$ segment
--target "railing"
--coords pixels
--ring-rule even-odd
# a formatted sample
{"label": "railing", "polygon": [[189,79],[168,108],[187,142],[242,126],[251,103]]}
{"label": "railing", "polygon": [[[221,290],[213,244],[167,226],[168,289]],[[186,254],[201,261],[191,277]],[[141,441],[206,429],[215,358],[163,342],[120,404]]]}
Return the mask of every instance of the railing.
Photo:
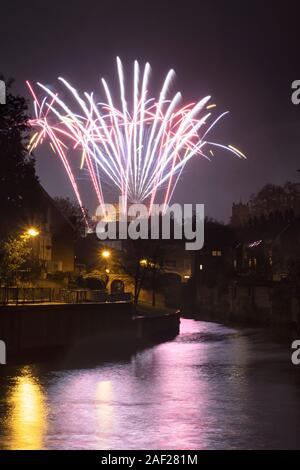
{"label": "railing", "polygon": [[9,303],[17,304],[48,302],[58,301],[57,297],[61,298],[62,294],[61,292],[57,293],[57,289],[47,288],[37,288],[9,287],[0,287],[0,304],[11,304]]}
{"label": "railing", "polygon": [[66,289],[42,287],[35,287],[31,288],[25,287],[0,287],[0,305],[7,305],[11,304],[15,305],[19,305],[38,303],[74,303],[74,304],[86,302],[106,302],[131,301],[132,297],[131,293],[121,293],[109,294],[105,291],[82,289]]}

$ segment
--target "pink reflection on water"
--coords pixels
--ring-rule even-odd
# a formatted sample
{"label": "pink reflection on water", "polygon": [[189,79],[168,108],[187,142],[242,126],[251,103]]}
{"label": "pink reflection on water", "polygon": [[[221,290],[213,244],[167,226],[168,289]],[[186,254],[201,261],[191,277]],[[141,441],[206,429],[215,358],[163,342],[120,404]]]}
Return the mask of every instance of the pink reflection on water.
{"label": "pink reflection on water", "polygon": [[[50,394],[52,398],[52,407],[55,411],[52,425],[53,433],[47,444],[56,447],[58,439],[61,446],[76,448],[163,448],[171,449],[184,448],[204,448],[208,445],[200,423],[207,420],[205,405],[209,401],[208,383],[194,366],[196,355],[199,359],[206,360],[206,349],[205,344],[199,354],[199,345],[196,340],[183,342],[185,336],[192,337],[201,330],[199,322],[185,319],[182,323],[181,341],[172,341],[147,350],[137,354],[130,363],[119,365],[114,364],[91,370],[70,372],[67,377],[57,383]],[[72,442],[68,441],[68,436],[72,436]],[[195,420],[198,424],[195,428]]]}

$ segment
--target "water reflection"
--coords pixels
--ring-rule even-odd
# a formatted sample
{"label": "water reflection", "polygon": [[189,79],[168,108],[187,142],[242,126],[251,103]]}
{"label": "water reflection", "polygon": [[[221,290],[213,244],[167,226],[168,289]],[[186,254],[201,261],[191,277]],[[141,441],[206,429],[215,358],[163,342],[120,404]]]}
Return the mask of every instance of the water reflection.
{"label": "water reflection", "polygon": [[210,449],[233,448],[300,448],[298,437],[300,433],[299,386],[289,368],[290,364],[288,351],[266,340],[260,333],[245,330],[239,331],[210,323],[182,320],[180,336],[176,340],[142,351],[122,363],[106,363],[99,366],[76,369],[68,369],[57,364],[53,366],[16,369],[12,375],[3,378],[0,393],[1,448],[18,449]]}
{"label": "water reflection", "polygon": [[47,448],[74,449],[99,448],[106,448],[111,443],[116,420],[114,402],[114,394],[112,381],[107,379],[100,368],[90,370],[76,370],[61,374],[51,384],[48,389],[48,397],[50,410],[49,419],[49,426],[46,443]]}
{"label": "water reflection", "polygon": [[25,367],[21,369],[20,374],[15,380],[14,384],[11,388],[7,399],[8,411],[7,413],[8,419],[6,424],[8,437],[8,449],[42,449],[44,444],[44,438],[47,428],[47,415],[45,399],[43,390],[36,377],[33,376],[32,371],[30,367]]}
{"label": "water reflection", "polygon": [[98,381],[96,392],[96,410],[98,418],[98,426],[99,433],[105,435],[105,439],[109,439],[112,433],[114,425],[113,400],[114,399],[112,386],[112,382],[109,380]]}

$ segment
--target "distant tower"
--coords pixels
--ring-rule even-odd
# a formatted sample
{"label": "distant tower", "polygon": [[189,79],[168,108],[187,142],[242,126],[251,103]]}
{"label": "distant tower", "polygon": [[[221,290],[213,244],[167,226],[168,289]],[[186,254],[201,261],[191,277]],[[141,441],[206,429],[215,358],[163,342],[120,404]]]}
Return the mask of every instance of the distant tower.
{"label": "distant tower", "polygon": [[246,225],[248,222],[250,217],[250,213],[249,204],[247,203],[245,204],[241,202],[237,203],[237,204],[233,203],[232,208],[231,224],[237,227]]}

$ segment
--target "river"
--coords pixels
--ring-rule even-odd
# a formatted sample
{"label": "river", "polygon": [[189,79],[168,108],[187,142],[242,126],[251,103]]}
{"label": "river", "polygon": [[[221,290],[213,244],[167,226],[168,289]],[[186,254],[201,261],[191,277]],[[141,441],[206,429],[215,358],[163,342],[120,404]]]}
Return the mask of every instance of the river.
{"label": "river", "polygon": [[0,366],[0,449],[226,449],[243,449],[300,448],[300,368],[291,365],[289,342],[280,345],[272,341],[260,330],[228,328],[218,324],[182,319],[180,334],[175,340],[155,346],[118,361],[101,363],[93,362],[80,367],[68,364],[65,358],[46,364],[29,364],[16,367]]}

